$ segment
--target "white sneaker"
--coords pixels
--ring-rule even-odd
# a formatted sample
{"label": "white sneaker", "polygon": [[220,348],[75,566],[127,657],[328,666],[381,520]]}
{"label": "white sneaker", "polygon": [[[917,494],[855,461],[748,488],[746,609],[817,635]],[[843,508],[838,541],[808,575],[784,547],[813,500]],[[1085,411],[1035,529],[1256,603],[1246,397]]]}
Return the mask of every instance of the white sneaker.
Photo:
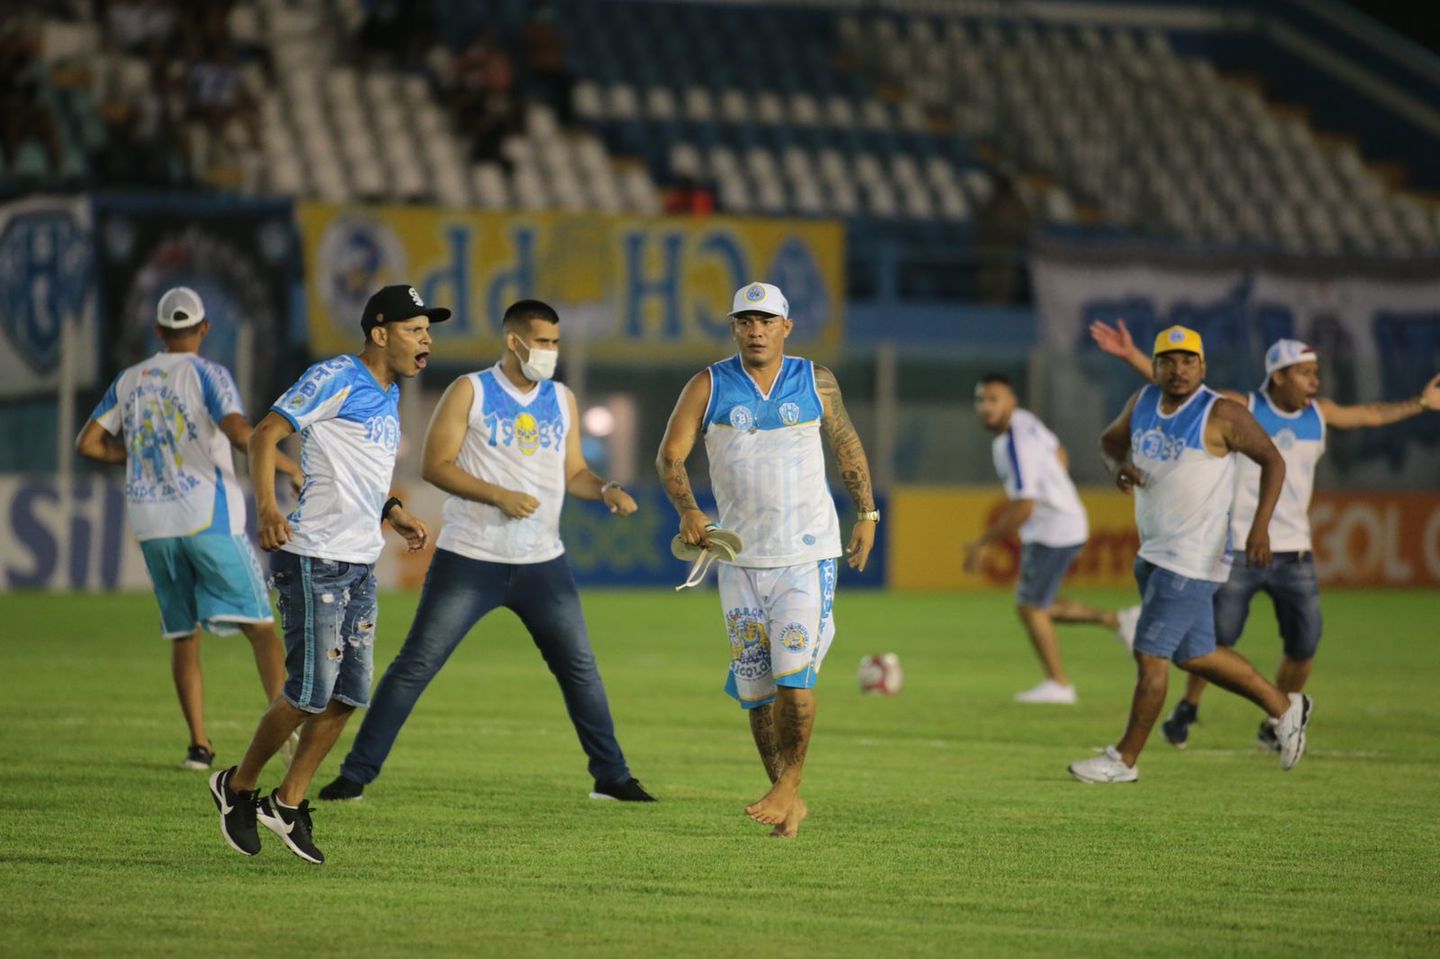
{"label": "white sneaker", "polygon": [[292,763],[298,747],[300,736],[300,730],[297,728],[280,748],[279,755],[285,768],[288,769]]}
{"label": "white sneaker", "polygon": [[1133,651],[1136,629],[1141,613],[1141,607],[1137,605],[1118,611],[1116,615],[1118,621],[1116,631],[1117,637],[1127,649]]}
{"label": "white sneaker", "polygon": [[1103,754],[1095,757],[1075,762],[1068,766],[1068,771],[1078,780],[1089,783],[1122,783],[1138,781],[1138,767],[1126,765],[1114,746],[1107,746]]}
{"label": "white sneaker", "polygon": [[1274,733],[1280,745],[1281,765],[1282,769],[1289,770],[1297,764],[1304,754],[1306,747],[1306,732],[1313,710],[1312,698],[1299,693],[1289,693],[1290,707],[1276,722]]}
{"label": "white sneaker", "polygon": [[1072,685],[1063,685],[1053,680],[1048,679],[1032,689],[1015,694],[1014,701],[1021,703],[1063,704],[1074,704],[1078,701],[1075,689]]}

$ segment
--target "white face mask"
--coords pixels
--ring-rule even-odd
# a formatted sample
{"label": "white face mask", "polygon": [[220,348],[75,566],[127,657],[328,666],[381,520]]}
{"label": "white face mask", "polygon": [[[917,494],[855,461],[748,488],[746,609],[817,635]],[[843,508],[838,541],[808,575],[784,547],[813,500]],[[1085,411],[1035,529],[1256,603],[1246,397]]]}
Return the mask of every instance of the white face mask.
{"label": "white face mask", "polygon": [[[529,353],[529,361],[522,358],[516,350],[517,359],[520,359],[522,373],[525,377],[533,382],[542,382],[553,377],[558,361],[558,350],[533,348],[525,344]],[[517,342],[525,342],[517,337]]]}

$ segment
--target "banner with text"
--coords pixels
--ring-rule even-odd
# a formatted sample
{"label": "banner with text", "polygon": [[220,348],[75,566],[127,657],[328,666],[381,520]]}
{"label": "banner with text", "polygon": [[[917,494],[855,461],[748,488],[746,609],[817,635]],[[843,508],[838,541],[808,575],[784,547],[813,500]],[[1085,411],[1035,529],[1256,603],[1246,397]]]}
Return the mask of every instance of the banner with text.
{"label": "banner with text", "polygon": [[[1316,568],[1323,585],[1440,588],[1440,493],[1316,492],[1311,511]],[[904,589],[962,589],[1013,588],[1018,575],[1019,542],[998,543],[985,556],[976,575],[962,572],[963,544],[975,539],[1008,502],[998,490],[953,488],[900,488],[891,495],[888,586]],[[1067,586],[1134,589],[1132,566],[1139,544],[1133,517],[1133,499],[1113,489],[1084,487],[1079,491],[1090,518],[1091,536],[1067,579]]]}
{"label": "banner with text", "polygon": [[367,297],[381,285],[412,283],[427,304],[452,308],[454,319],[434,328],[436,358],[476,363],[499,355],[499,326],[504,309],[516,299],[539,298],[557,308],[565,338],[586,340],[591,358],[636,360],[709,359],[732,349],[727,316],[734,291],[755,279],[780,285],[790,303],[794,328],[788,344],[791,351],[822,359],[836,352],[844,328],[843,229],[839,223],[807,220],[642,217],[596,214],[509,214],[416,207],[358,207],[305,203],[297,211],[304,246],[311,354],[319,356],[354,350],[360,341],[359,320]]}
{"label": "banner with text", "polygon": [[[1124,321],[1140,349],[1148,351],[1156,333],[1173,323],[1193,327],[1204,337],[1209,386],[1245,391],[1259,387],[1264,379],[1264,351],[1280,337],[1298,338],[1318,349],[1322,394],[1341,404],[1413,398],[1440,367],[1440,281],[1431,270],[1355,266],[1346,270],[1227,264],[1219,257],[1154,256],[1059,248],[1036,254],[1033,270],[1042,352],[1058,360],[1046,365],[1036,409],[1060,436],[1085,436],[1088,447],[1141,381],[1119,361],[1102,355],[1089,336],[1090,323]],[[1331,436],[1331,453],[1322,463],[1321,479],[1350,488],[1431,487],[1440,471],[1440,415],[1430,413],[1387,427]],[[1094,480],[1092,467],[1082,462],[1079,475]]]}

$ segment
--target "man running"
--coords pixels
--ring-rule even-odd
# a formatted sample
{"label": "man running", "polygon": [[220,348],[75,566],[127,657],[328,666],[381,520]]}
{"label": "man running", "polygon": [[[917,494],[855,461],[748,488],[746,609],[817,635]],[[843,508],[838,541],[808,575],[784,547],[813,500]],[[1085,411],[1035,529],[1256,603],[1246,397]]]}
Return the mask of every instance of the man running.
{"label": "man running", "polygon": [[1120,490],[1133,493],[1141,544],[1134,568],[1143,603],[1133,648],[1139,671],[1129,721],[1121,741],[1095,757],[1070,764],[1069,771],[1080,781],[1102,783],[1137,781],[1136,761],[1165,702],[1169,660],[1254,702],[1275,719],[1283,769],[1291,769],[1303,756],[1312,700],[1300,693],[1286,694],[1268,682],[1238,652],[1216,646],[1212,597],[1229,575],[1230,508],[1234,496],[1235,452],[1253,460],[1260,469],[1259,496],[1245,547],[1247,562],[1260,568],[1270,563],[1270,520],[1284,483],[1286,463],[1249,411],[1203,385],[1205,366],[1202,339],[1192,330],[1175,325],[1157,335],[1153,353],[1155,383],[1132,395],[1121,415],[1102,434],[1102,449]]}

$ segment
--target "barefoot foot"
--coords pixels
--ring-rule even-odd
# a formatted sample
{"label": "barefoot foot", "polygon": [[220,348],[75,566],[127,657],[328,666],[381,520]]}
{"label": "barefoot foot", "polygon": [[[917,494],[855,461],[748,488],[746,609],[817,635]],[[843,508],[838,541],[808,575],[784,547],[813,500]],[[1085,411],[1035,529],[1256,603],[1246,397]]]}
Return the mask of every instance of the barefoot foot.
{"label": "barefoot foot", "polygon": [[777,782],[764,797],[746,807],[746,815],[757,822],[768,825],[780,825],[788,818],[798,797],[798,791],[792,786]]}
{"label": "barefoot foot", "polygon": [[808,815],[808,809],[804,801],[797,795],[796,799],[790,814],[783,823],[776,825],[770,834],[771,838],[783,838],[792,839],[797,836],[800,824]]}

